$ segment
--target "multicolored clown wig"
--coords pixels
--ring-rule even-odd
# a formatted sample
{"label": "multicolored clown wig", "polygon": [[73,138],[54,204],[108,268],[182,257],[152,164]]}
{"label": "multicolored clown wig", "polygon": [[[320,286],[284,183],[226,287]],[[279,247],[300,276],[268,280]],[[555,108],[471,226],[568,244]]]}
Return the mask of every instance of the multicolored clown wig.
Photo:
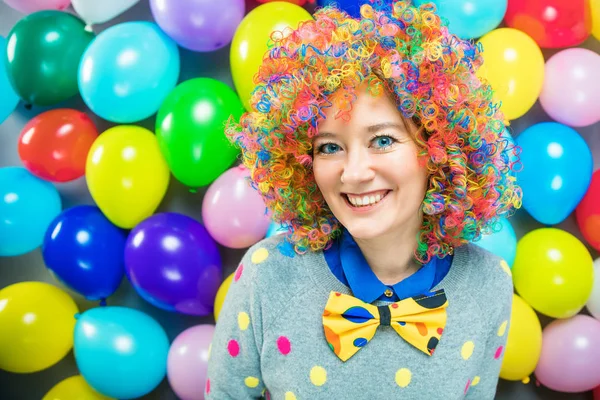
{"label": "multicolored clown wig", "polygon": [[251,99],[252,111],[243,115],[238,123],[230,122],[226,130],[227,137],[242,149],[242,162],[251,172],[251,181],[262,195],[275,220],[290,230],[285,242],[299,253],[327,248],[341,232],[341,226],[327,206],[315,182],[312,171],[312,140],[326,108],[336,106],[339,110],[335,118],[348,119],[357,88],[367,79],[371,91],[387,90],[395,98],[399,112],[422,127],[414,138],[426,163],[429,174],[428,190],[422,204],[423,222],[414,256],[422,262],[451,252],[453,248],[493,230],[499,218],[508,216],[521,205],[521,190],[516,184],[509,156],[509,142],[501,137],[504,127],[502,114],[493,99],[491,87],[475,75],[482,62],[481,49],[475,44],[452,35],[436,13],[433,3],[414,7],[409,0],[392,3],[362,5],[360,19],[353,19],[344,12],[332,7],[323,8],[314,13],[315,20],[303,23],[291,32],[277,32],[272,35],[273,45],[265,56],[255,79],[256,86]]}

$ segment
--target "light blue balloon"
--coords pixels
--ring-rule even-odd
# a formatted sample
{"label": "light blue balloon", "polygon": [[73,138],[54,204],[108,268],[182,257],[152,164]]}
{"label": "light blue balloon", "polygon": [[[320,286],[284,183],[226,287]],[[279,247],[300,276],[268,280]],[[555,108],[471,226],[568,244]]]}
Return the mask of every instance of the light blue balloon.
{"label": "light blue balloon", "polygon": [[448,20],[448,28],[450,32],[463,39],[473,39],[478,38],[496,28],[502,21],[505,15],[507,8],[507,0],[417,0],[415,4],[420,5],[431,2],[436,4],[439,16]]}
{"label": "light blue balloon", "polygon": [[81,60],[78,75],[79,88],[82,98],[93,112],[106,120],[118,123],[132,123],[148,118],[156,112],[166,97],[176,85],[180,70],[179,52],[176,43],[165,34],[156,24],[149,22],[127,22],[113,26],[102,32],[90,43]]}
{"label": "light blue balloon", "polygon": [[276,235],[283,234],[287,232],[285,228],[279,223],[272,221],[268,229],[266,234],[266,238],[269,238]]}
{"label": "light blue balloon", "polygon": [[62,208],[60,196],[53,184],[38,178],[22,167],[5,167],[0,169],[0,256],[18,256],[29,252],[40,246],[43,242],[44,236],[49,225],[60,213]]}
{"label": "light blue balloon", "polygon": [[517,240],[515,232],[511,224],[506,218],[502,218],[499,222],[501,229],[497,232],[487,235],[482,235],[480,240],[473,243],[503,258],[508,264],[512,268],[516,254]]}
{"label": "light blue balloon", "polygon": [[593,171],[593,161],[592,154],[588,146],[581,136],[573,129],[557,122],[545,122],[533,125],[521,133],[517,138],[517,144],[523,149],[520,155],[522,169],[517,175],[517,182],[523,190],[523,206],[533,218],[542,223],[548,225],[558,224],[568,217],[584,196],[590,184]]}
{"label": "light blue balloon", "polygon": [[0,35],[0,124],[14,111],[19,101],[19,97],[14,90],[9,80],[5,63],[5,55],[7,43],[6,39]]}
{"label": "light blue balloon", "polygon": [[129,399],[141,397],[150,392],[159,385],[166,375],[169,340],[163,328],[155,319],[140,311],[130,308],[109,306],[91,309],[78,316],[74,332],[74,355],[79,370],[84,378],[96,391],[107,396],[120,399]]}

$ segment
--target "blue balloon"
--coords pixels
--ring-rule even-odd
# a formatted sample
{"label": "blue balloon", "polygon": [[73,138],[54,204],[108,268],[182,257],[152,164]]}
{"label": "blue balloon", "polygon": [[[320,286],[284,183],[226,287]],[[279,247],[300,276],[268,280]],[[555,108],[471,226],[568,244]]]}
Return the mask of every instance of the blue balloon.
{"label": "blue balloon", "polygon": [[268,229],[266,234],[266,238],[269,238],[273,236],[286,233],[286,229],[280,224],[273,221],[270,225]]}
{"label": "blue balloon", "polygon": [[521,159],[522,169],[517,175],[517,182],[523,190],[523,206],[533,218],[542,223],[548,225],[558,224],[568,217],[584,196],[590,184],[593,171],[593,161],[592,154],[588,146],[581,136],[573,129],[557,122],[545,122],[533,125],[521,133],[517,138],[517,145],[522,148]]}
{"label": "blue balloon", "polygon": [[9,80],[5,63],[5,58],[4,54],[6,51],[7,42],[4,37],[0,36],[0,124],[14,111],[19,101],[19,97],[14,90]]}
{"label": "blue balloon", "polygon": [[336,6],[337,8],[346,12],[353,18],[360,18],[360,7],[364,4],[371,4],[370,0],[317,0],[317,4],[319,7],[330,6],[328,5]]}
{"label": "blue balloon", "polygon": [[58,191],[51,183],[38,178],[22,167],[5,167],[0,169],[0,256],[18,256],[29,252],[40,246],[43,242],[44,235],[50,223],[61,211],[61,200]]}
{"label": "blue balloon", "polygon": [[166,375],[169,340],[163,328],[155,319],[140,311],[130,308],[109,306],[90,309],[78,316],[74,332],[74,354],[79,371],[89,385],[103,395],[120,399],[130,399],[144,396],[158,386]]}
{"label": "blue balloon", "polygon": [[176,43],[165,34],[156,24],[149,22],[126,22],[111,27],[100,33],[90,44],[83,55],[78,72],[78,79],[81,96],[85,102],[94,113],[107,120],[118,123],[132,123],[148,118],[158,110],[163,101],[175,86],[178,80],[180,68],[179,52]]}
{"label": "blue balloon", "polygon": [[496,28],[502,21],[505,15],[507,8],[507,0],[416,0],[415,5],[420,5],[431,2],[437,6],[437,14],[448,20],[448,28],[450,32],[463,39],[474,39],[480,37]]}
{"label": "blue balloon", "polygon": [[488,235],[482,235],[480,240],[473,243],[503,258],[508,264],[512,268],[513,263],[516,256],[517,240],[515,232],[511,224],[505,217],[499,220],[501,227],[499,231]]}
{"label": "blue balloon", "polygon": [[46,232],[42,248],[42,252],[45,264],[56,276],[60,281],[73,290],[83,295],[89,300],[103,300],[113,294],[119,286],[125,274],[124,263],[124,250],[127,237],[127,233],[110,222],[97,206],[83,205],[67,209],[54,219]]}

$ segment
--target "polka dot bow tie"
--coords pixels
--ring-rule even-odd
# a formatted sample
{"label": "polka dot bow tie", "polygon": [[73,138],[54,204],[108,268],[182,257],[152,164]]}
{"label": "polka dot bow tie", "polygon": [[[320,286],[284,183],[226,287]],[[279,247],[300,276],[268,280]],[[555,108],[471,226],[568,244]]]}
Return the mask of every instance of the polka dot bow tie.
{"label": "polka dot bow tie", "polygon": [[444,290],[440,289],[427,295],[421,295],[406,299],[384,306],[377,306],[366,303],[352,296],[335,292],[331,292],[323,314],[323,321],[325,336],[330,347],[342,361],[348,360],[370,341],[374,336],[378,326],[391,326],[403,339],[428,355],[432,355],[438,343],[446,323],[448,302]]}

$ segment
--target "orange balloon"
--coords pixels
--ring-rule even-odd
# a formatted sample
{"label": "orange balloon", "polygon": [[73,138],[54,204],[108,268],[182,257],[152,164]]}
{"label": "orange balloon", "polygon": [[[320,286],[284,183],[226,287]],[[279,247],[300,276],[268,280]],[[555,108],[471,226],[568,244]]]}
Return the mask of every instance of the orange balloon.
{"label": "orange balloon", "polygon": [[97,130],[93,122],[85,113],[71,109],[56,109],[39,114],[29,121],[22,130],[18,144],[19,155],[25,167],[33,174],[45,180],[56,182],[66,182],[82,177],[85,172],[85,167],[88,153],[93,143],[98,136]]}

